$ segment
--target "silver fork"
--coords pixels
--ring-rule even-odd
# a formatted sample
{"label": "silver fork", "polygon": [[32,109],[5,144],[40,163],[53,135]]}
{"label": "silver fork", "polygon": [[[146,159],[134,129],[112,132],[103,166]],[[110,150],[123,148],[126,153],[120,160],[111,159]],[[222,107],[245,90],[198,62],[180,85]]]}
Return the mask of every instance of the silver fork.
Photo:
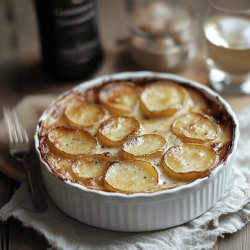
{"label": "silver fork", "polygon": [[34,207],[38,212],[42,212],[46,210],[47,206],[45,198],[43,193],[37,181],[36,180],[36,176],[32,168],[29,163],[29,159],[31,154],[31,148],[28,136],[26,131],[20,121],[15,110],[11,111],[9,107],[3,107],[4,120],[5,120],[7,126],[9,138],[9,146],[10,154],[18,161],[22,163],[27,173],[30,188],[33,201]]}

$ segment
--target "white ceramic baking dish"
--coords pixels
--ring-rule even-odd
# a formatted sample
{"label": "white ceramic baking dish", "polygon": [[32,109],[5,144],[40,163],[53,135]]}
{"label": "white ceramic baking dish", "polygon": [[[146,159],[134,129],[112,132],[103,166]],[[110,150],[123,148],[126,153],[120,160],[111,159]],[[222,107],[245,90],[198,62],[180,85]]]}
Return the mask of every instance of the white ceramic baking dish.
{"label": "white ceramic baking dish", "polygon": [[[147,79],[171,79],[199,89],[216,102],[223,106],[231,117],[235,124],[233,140],[233,145],[227,159],[212,171],[210,176],[197,180],[191,183],[174,188],[153,193],[125,194],[100,191],[88,189],[81,185],[61,180],[52,173],[46,162],[42,159],[38,148],[39,144],[38,137],[39,124],[35,134],[35,141],[36,149],[40,158],[42,175],[48,193],[56,206],[68,215],[84,223],[101,228],[112,230],[129,232],[144,231],[162,229],[178,225],[194,219],[204,213],[214,205],[220,198],[226,189],[231,173],[231,162],[236,149],[239,136],[239,132],[238,123],[234,113],[228,103],[217,94],[208,88],[188,79],[180,77],[175,75],[149,72],[127,72],[101,77],[78,85],[75,89],[80,90],[101,84],[110,80]],[[40,118],[40,121],[44,120],[48,112],[48,108]]]}

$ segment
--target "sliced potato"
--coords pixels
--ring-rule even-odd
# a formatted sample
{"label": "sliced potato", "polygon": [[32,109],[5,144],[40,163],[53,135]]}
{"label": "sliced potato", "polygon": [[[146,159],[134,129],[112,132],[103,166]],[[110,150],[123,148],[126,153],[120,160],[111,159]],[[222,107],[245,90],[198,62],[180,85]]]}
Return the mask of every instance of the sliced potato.
{"label": "sliced potato", "polygon": [[156,134],[145,134],[143,135],[134,137],[125,142],[122,147],[120,154],[123,158],[127,159],[138,158],[154,158],[160,156],[165,148],[166,144],[166,143],[165,139],[161,136]]}
{"label": "sliced potato", "polygon": [[58,159],[57,164],[57,170],[61,175],[65,177],[69,180],[75,181],[76,179],[76,177],[73,171],[72,170],[72,159]]}
{"label": "sliced potato", "polygon": [[156,118],[152,119],[144,119],[140,120],[141,125],[143,129],[144,133],[148,133],[148,134],[152,133],[155,134],[153,133],[161,134],[159,133],[167,134],[165,133],[171,129],[171,127],[172,123],[171,123],[169,118]]}
{"label": "sliced potato", "polygon": [[83,92],[84,99],[89,102],[96,103],[97,99],[98,87],[92,87],[94,88],[89,88]]}
{"label": "sliced potato", "polygon": [[188,142],[202,143],[208,141],[213,140],[217,137],[219,130],[219,126],[213,121],[211,117],[198,113],[191,113],[185,115],[178,119],[173,123],[172,129],[175,134],[180,137],[183,141]]}
{"label": "sliced potato", "polygon": [[166,81],[158,81],[147,86],[141,94],[140,99],[140,105],[142,113],[146,117],[162,117],[171,116],[182,108],[188,95],[184,88],[181,87],[174,83]]}
{"label": "sliced potato", "polygon": [[98,96],[99,102],[107,108],[111,114],[116,115],[122,115],[131,113],[133,111],[138,99],[139,95],[139,88],[137,87],[133,84],[129,82],[113,82],[106,85],[102,88],[101,89]]}
{"label": "sliced potato", "polygon": [[73,172],[71,167],[73,160],[74,159],[69,159],[63,158],[60,156],[56,155],[52,153],[46,160],[51,167],[52,171],[57,175],[62,176],[60,177],[65,178],[68,180],[75,181],[75,176]]}
{"label": "sliced potato", "polygon": [[85,156],[81,158],[75,160],[72,165],[72,170],[77,177],[78,178],[82,180],[90,179],[94,178],[98,178],[104,175],[111,161],[106,157],[102,155],[96,155],[98,154],[94,155]]}
{"label": "sliced potato", "polygon": [[217,157],[216,153],[212,149],[208,147],[203,145],[187,143],[181,146],[174,146],[169,149],[164,155],[162,159],[162,165],[165,171],[169,176],[181,181],[192,181],[198,178],[206,177],[210,172],[216,161]]}
{"label": "sliced potato", "polygon": [[112,117],[102,123],[98,131],[97,132],[97,137],[99,142],[103,145],[111,147],[115,147],[119,146],[126,140],[133,135],[139,130],[140,126],[140,124],[135,118],[131,117],[127,117],[123,116],[124,117]]}
{"label": "sliced potato", "polygon": [[82,128],[65,126],[58,126],[50,129],[48,133],[48,139],[49,143],[56,153],[64,157],[77,157],[88,154],[94,149],[96,148],[97,144],[95,137],[93,137],[90,133],[83,129]]}
{"label": "sliced potato", "polygon": [[136,160],[129,161],[122,161],[111,164],[105,175],[104,182],[106,189],[114,192],[133,193],[144,192],[148,191],[154,187],[158,182],[158,173],[150,163],[144,161]]}
{"label": "sliced potato", "polygon": [[103,119],[105,115],[105,113],[104,109],[100,106],[96,104],[90,102],[82,101],[78,101],[66,107],[64,114],[66,118],[72,126],[73,125],[87,127],[91,126],[96,123]]}

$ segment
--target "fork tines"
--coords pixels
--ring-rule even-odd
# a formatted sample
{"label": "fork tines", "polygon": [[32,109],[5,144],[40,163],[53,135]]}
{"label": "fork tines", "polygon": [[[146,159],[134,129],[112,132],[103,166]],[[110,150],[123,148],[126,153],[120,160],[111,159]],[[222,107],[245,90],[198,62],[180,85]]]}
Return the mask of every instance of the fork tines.
{"label": "fork tines", "polygon": [[12,144],[17,144],[21,143],[28,144],[29,142],[28,136],[26,131],[23,126],[15,110],[12,110],[8,107],[3,107],[3,113],[5,121],[7,125],[9,138],[9,142]]}

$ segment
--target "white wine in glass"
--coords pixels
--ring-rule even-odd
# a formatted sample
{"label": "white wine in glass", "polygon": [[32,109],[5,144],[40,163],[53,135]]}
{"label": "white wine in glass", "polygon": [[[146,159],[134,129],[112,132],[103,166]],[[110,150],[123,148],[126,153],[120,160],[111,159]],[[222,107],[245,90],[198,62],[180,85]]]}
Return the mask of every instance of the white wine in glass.
{"label": "white wine in glass", "polygon": [[209,69],[209,78],[211,86],[217,91],[226,94],[246,94],[250,93],[250,1],[248,2],[249,8],[243,9],[229,8],[233,6],[224,6],[219,3],[224,1],[210,1],[208,4],[205,16],[204,25],[204,34],[207,52],[207,62]]}

